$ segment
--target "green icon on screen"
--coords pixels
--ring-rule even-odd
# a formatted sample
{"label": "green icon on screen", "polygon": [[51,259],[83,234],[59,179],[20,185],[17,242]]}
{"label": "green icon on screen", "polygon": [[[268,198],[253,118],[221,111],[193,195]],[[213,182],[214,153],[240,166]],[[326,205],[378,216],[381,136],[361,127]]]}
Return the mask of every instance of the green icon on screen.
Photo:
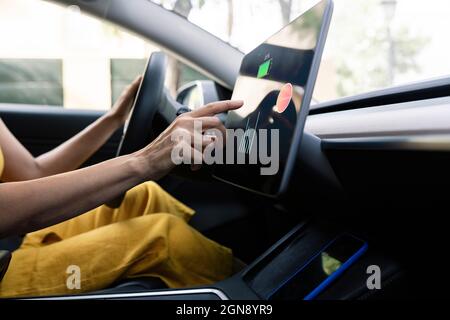
{"label": "green icon on screen", "polygon": [[259,66],[258,72],[257,74],[257,78],[262,78],[268,75],[272,61],[272,59],[268,59],[270,60],[267,60]]}

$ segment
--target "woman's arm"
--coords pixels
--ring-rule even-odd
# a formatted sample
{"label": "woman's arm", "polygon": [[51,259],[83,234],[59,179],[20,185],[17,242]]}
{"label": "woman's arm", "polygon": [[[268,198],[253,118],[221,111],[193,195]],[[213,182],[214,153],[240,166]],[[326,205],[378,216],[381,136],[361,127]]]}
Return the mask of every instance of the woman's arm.
{"label": "woman's arm", "polygon": [[[214,103],[186,114],[176,119],[162,134],[146,147],[135,153],[114,159],[89,167],[70,172],[33,180],[0,184],[0,238],[13,234],[20,234],[36,230],[64,221],[98,206],[116,197],[139,183],[149,180],[156,180],[167,174],[175,165],[171,157],[172,149],[177,145],[186,141],[173,140],[173,136],[187,136],[203,141],[203,147],[212,141],[205,141],[202,133],[194,129],[194,121],[201,121],[204,130],[217,129],[225,133],[225,128],[215,114],[238,108],[243,104],[238,101],[225,101]],[[203,150],[197,150],[198,146],[190,146],[192,158],[201,156]]]}
{"label": "woman's arm", "polygon": [[122,126],[125,121],[142,78],[139,77],[128,87],[124,91],[116,103],[110,111],[73,137],[56,148],[36,158],[31,155],[9,131],[0,119],[0,145],[4,154],[5,158],[11,160],[5,162],[5,168],[2,177],[2,181],[21,181],[35,179],[69,171],[76,169],[101,147],[116,130]]}
{"label": "woman's arm", "polygon": [[93,208],[108,200],[110,196],[118,195],[142,181],[142,174],[137,157],[133,155],[114,159],[94,166],[70,172],[33,180],[18,182],[12,182],[0,184],[0,238],[13,234],[21,234],[40,229],[69,219]]}

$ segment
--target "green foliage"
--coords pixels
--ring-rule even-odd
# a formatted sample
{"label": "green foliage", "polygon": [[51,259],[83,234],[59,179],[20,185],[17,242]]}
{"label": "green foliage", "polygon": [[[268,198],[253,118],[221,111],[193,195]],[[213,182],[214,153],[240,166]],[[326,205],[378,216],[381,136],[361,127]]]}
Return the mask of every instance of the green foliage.
{"label": "green foliage", "polygon": [[418,53],[425,47],[429,40],[424,37],[418,37],[413,36],[407,28],[403,27],[397,33],[395,41],[397,54],[398,59],[396,64],[396,68],[398,72],[402,74],[408,72],[412,70],[417,72],[421,70],[420,69],[415,59]]}
{"label": "green foliage", "polygon": [[174,11],[183,16],[187,18],[192,8],[201,8],[205,5],[206,1],[207,0],[161,0],[160,3],[165,6],[172,9]]}
{"label": "green foliage", "polygon": [[[413,35],[405,25],[395,25],[389,30],[386,21],[383,17],[382,7],[378,1],[362,1],[357,3],[352,3],[352,12],[358,12],[357,16],[350,12],[342,11],[335,17],[328,41],[332,47],[333,57],[337,75],[337,96],[347,96],[382,88],[393,86],[391,75],[398,77],[412,73],[419,72],[420,68],[416,59],[429,39],[419,35]],[[390,62],[390,50],[392,50],[392,62]],[[391,49],[389,39],[389,31],[391,35]],[[339,33],[333,34],[333,30],[339,30]]]}

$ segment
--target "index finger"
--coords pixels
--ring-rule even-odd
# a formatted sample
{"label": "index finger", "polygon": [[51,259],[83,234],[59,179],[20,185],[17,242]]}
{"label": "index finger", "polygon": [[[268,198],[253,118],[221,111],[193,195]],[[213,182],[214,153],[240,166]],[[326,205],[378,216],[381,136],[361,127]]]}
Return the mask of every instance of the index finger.
{"label": "index finger", "polygon": [[243,105],[243,101],[241,100],[228,100],[224,101],[214,102],[207,105],[192,112],[191,115],[195,117],[199,117],[212,116],[231,110],[234,110],[239,108]]}

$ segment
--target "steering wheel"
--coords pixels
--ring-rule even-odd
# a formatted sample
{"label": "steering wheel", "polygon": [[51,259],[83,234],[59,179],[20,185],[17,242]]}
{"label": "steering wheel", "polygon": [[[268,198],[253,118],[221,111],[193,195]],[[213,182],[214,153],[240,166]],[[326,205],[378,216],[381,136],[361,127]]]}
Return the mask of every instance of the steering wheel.
{"label": "steering wheel", "polygon": [[117,152],[117,156],[125,155],[136,151],[146,146],[151,140],[152,134],[151,130],[153,119],[159,106],[163,96],[166,70],[166,55],[161,52],[155,52],[149,57],[145,70],[142,81],[139,88],[128,120],[124,127],[123,134]]}

